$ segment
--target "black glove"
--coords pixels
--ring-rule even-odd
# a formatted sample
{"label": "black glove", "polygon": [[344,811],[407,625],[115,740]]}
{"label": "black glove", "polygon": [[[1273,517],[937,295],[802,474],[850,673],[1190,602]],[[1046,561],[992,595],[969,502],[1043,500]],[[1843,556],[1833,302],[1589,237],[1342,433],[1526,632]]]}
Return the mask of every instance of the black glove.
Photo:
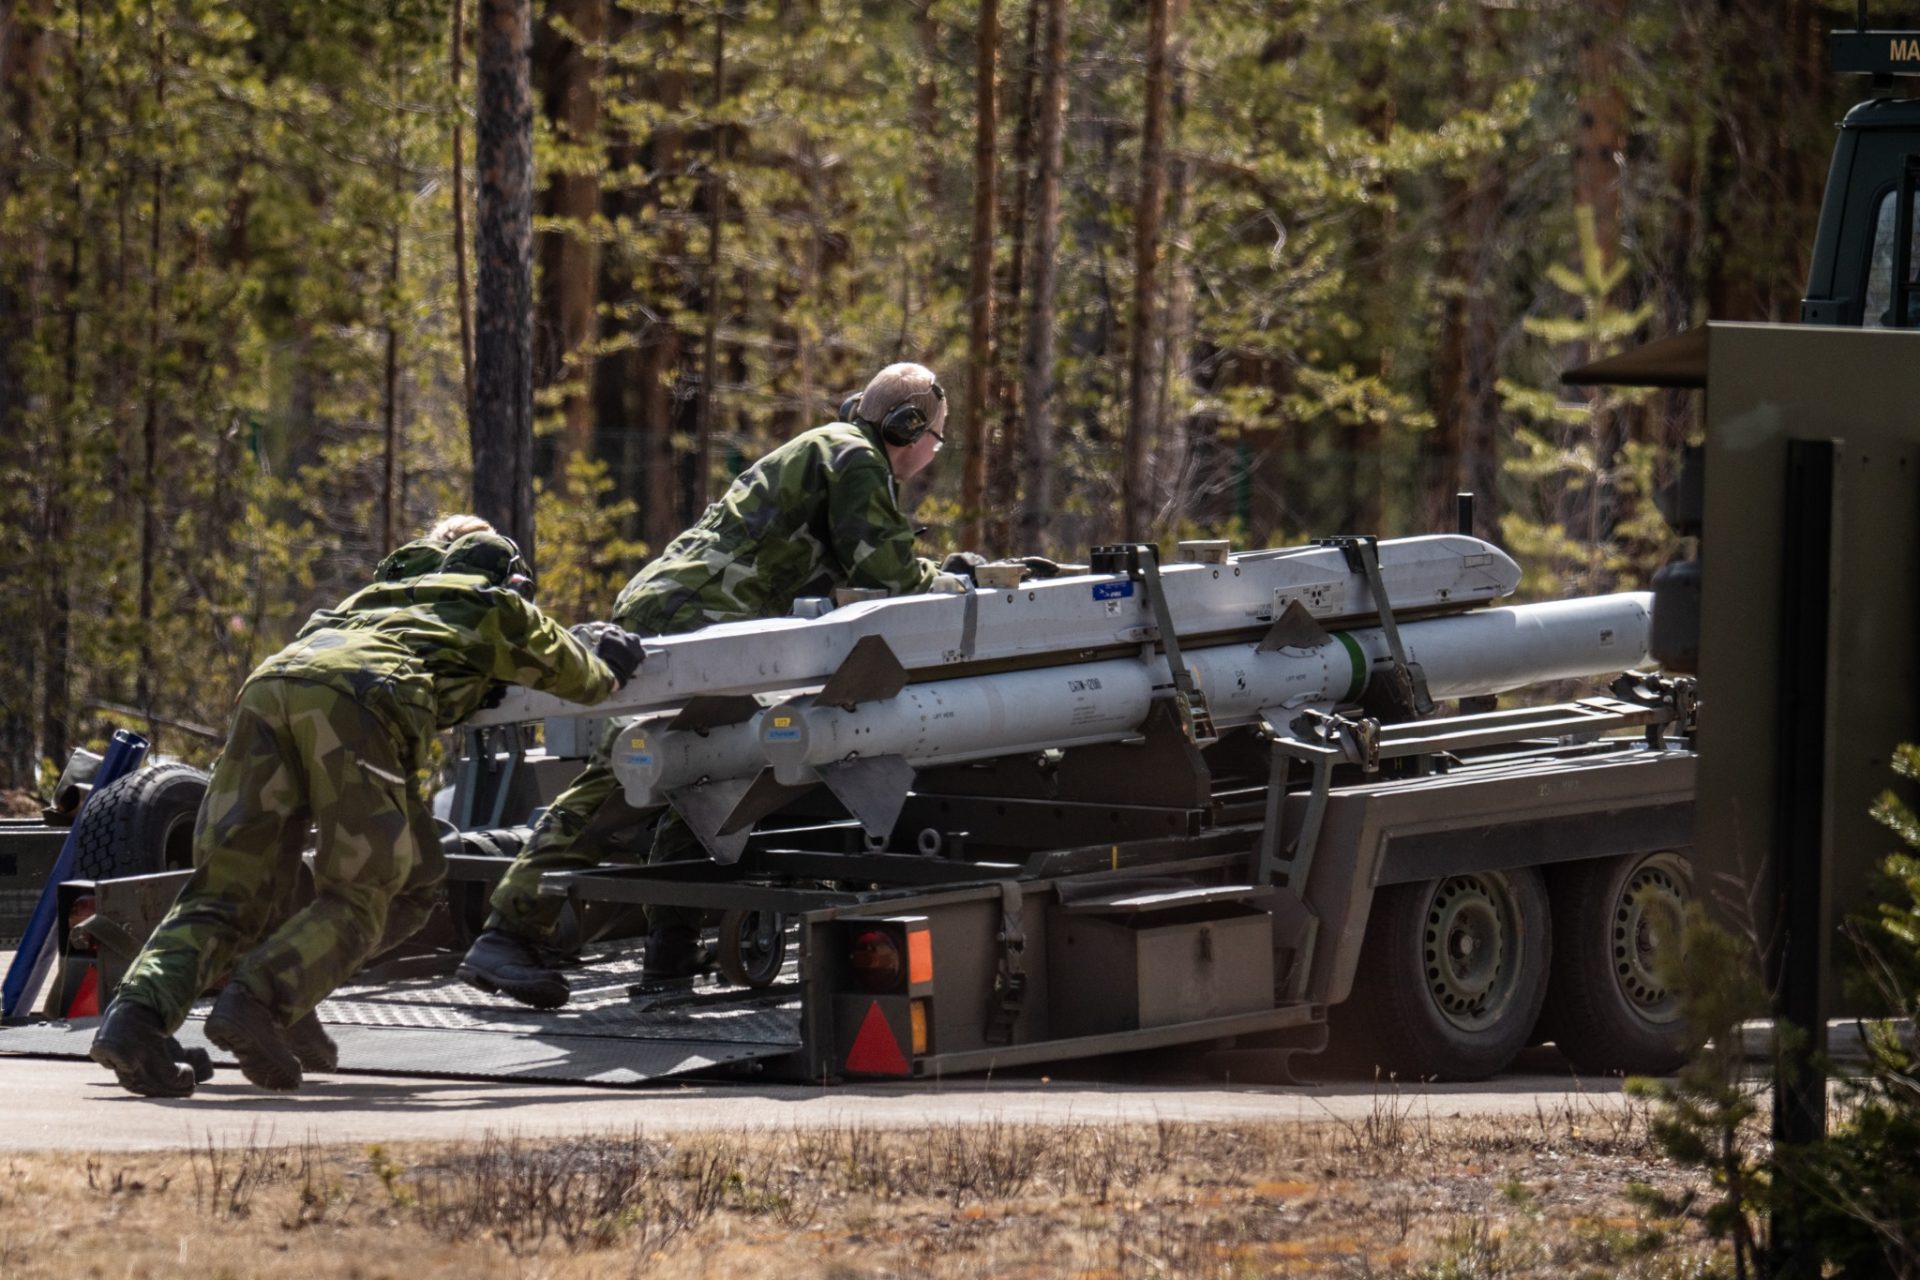
{"label": "black glove", "polygon": [[619,685],[625,685],[641,665],[644,655],[644,647],[640,637],[613,623],[597,621],[574,625],[570,630],[572,634],[591,649],[593,653],[611,668]]}
{"label": "black glove", "polygon": [[986,563],[985,557],[977,553],[969,551],[957,551],[947,556],[940,566],[940,572],[965,578],[971,581],[974,576],[974,569],[978,566]]}
{"label": "black glove", "polygon": [[1060,566],[1055,562],[1042,556],[1026,556],[1019,558],[1026,570],[1028,576],[1039,579],[1053,578],[1060,574]]}

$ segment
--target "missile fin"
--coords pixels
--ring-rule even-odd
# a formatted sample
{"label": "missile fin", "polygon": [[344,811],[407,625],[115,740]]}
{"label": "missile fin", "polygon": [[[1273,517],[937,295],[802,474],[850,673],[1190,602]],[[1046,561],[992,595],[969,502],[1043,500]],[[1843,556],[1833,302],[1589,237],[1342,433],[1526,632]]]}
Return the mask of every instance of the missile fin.
{"label": "missile fin", "polygon": [[1258,652],[1272,652],[1282,649],[1314,649],[1331,642],[1332,637],[1297,598],[1289,602],[1257,647]]}
{"label": "missile fin", "polygon": [[715,862],[725,865],[736,863],[744,851],[749,832],[722,837],[718,832],[752,783],[747,779],[724,779],[681,788],[669,793],[669,803],[687,824]]}
{"label": "missile fin", "polygon": [[665,727],[674,730],[690,730],[703,735],[711,729],[742,723],[756,715],[765,705],[761,698],[751,694],[731,695],[697,695],[690,699]]}
{"label": "missile fin", "polygon": [[819,770],[827,787],[870,836],[885,837],[894,829],[917,774],[901,755],[882,755],[868,758],[825,765]]}
{"label": "missile fin", "polygon": [[817,697],[819,703],[850,710],[859,703],[879,701],[896,696],[907,682],[907,672],[883,637],[869,634],[859,640],[831,676]]}
{"label": "missile fin", "polygon": [[757,822],[812,789],[815,784],[811,781],[795,785],[778,782],[772,768],[762,768],[719,826],[718,833],[723,837],[749,832]]}

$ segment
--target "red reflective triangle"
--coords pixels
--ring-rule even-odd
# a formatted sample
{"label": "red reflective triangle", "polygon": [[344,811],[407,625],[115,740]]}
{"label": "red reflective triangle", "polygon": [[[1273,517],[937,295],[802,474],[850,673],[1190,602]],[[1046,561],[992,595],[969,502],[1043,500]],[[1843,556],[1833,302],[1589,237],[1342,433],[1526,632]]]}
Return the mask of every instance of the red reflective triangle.
{"label": "red reflective triangle", "polygon": [[100,1012],[98,996],[97,966],[89,966],[86,971],[77,991],[66,1012],[68,1017],[97,1016]]}
{"label": "red reflective triangle", "polygon": [[851,1073],[870,1075],[910,1075],[910,1065],[877,1001],[872,1002],[845,1062],[846,1069]]}

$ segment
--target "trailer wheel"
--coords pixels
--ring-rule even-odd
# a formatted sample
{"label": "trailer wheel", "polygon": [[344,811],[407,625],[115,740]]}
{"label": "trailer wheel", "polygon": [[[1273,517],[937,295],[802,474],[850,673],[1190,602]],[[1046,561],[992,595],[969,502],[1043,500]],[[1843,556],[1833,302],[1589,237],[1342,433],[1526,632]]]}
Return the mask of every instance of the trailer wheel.
{"label": "trailer wheel", "polygon": [[720,924],[717,962],[722,973],[735,984],[756,989],[770,986],[777,980],[784,964],[787,950],[786,919],[780,912],[762,910],[734,909],[724,912]]}
{"label": "trailer wheel", "polygon": [[1556,945],[1548,1006],[1540,1030],[1544,1039],[1552,1039],[1580,1071],[1597,1074],[1668,1074],[1685,1062],[1687,1027],[1667,973],[1667,953],[1683,936],[1686,906],[1691,896],[1691,869],[1682,853],[1660,852],[1566,864],[1555,872],[1551,885]]}
{"label": "trailer wheel", "polygon": [[1525,1045],[1547,995],[1552,921],[1544,879],[1535,867],[1496,872],[1477,872],[1382,889],[1378,893],[1355,980],[1353,999],[1332,1011],[1337,1057],[1413,1079],[1479,1079],[1503,1069]]}
{"label": "trailer wheel", "polygon": [[207,773],[180,762],[163,762],[127,775],[92,793],[75,827],[74,878],[104,880],[191,867],[194,824],[209,781]]}

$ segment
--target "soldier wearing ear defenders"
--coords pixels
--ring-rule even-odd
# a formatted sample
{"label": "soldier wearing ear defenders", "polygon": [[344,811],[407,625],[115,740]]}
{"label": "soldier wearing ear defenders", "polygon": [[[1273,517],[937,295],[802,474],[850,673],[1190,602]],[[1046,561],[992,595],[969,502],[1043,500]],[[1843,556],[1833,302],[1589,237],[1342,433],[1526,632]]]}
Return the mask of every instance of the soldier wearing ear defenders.
{"label": "soldier wearing ear defenders", "polygon": [[[637,668],[642,652],[637,638],[618,628],[572,636],[529,604],[532,582],[513,542],[493,532],[473,532],[455,540],[434,573],[382,579],[310,622],[295,641],[255,670],[239,696],[227,747],[216,766],[196,824],[193,876],[129,970],[94,1039],[91,1053],[133,1093],[181,1097],[193,1092],[193,1072],[173,1058],[169,1038],[210,981],[230,976],[205,1024],[208,1039],[233,1053],[247,1079],[267,1089],[297,1089],[303,1062],[326,1038],[310,1017],[312,1009],[357,968],[445,871],[423,789],[429,744],[436,732],[465,718],[500,684],[525,685],[588,705],[606,698]],[[314,902],[287,916],[309,820],[318,827]],[[304,1044],[287,1032],[305,1024],[319,1037]]]}
{"label": "soldier wearing ear defenders", "polygon": [[[841,420],[803,432],[742,473],[718,501],[627,584],[615,602],[614,620],[639,635],[679,635],[718,623],[786,616],[797,597],[826,595],[836,587],[882,589],[894,594],[965,591],[966,581],[913,552],[913,531],[898,503],[897,485],[924,470],[944,443],[947,399],[932,370],[902,362],[881,370],[861,393],[842,405]],[[537,893],[541,874],[595,865],[599,851],[578,846],[590,819],[620,791],[608,762],[612,729],[583,771],[549,808],[492,897],[493,914],[459,970],[462,977],[485,990],[499,991],[539,1008],[564,1005],[570,990],[546,947],[557,925],[561,900]],[[650,930],[643,979],[658,981],[688,978],[704,967],[697,909],[654,907],[648,910]],[[679,818],[668,814],[659,828],[648,860],[658,862],[703,856],[698,841]]]}

